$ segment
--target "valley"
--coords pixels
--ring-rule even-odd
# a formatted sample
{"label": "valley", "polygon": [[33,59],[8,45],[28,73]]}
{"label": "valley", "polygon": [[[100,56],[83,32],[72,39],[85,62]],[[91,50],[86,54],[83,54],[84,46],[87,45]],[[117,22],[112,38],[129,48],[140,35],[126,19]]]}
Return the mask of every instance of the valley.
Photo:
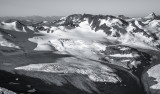
{"label": "valley", "polygon": [[160,17],[151,12],[148,16],[140,18],[135,18],[107,15],[76,14],[61,18],[52,22],[44,21],[35,23],[33,20],[26,20],[10,19],[0,22],[0,27],[0,87],[8,89],[16,93],[29,94],[100,94],[158,94],[159,90],[159,76],[157,70],[160,69],[154,66],[159,64],[160,34],[159,32],[160,28]]}

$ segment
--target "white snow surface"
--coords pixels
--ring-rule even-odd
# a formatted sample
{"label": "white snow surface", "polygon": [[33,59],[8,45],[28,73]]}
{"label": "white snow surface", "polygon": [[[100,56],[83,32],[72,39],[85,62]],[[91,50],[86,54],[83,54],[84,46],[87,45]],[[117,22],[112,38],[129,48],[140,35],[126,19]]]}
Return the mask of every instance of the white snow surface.
{"label": "white snow surface", "polygon": [[96,33],[93,29],[92,31],[87,21],[85,21],[80,24],[80,27],[78,27],[74,29],[70,30],[66,29],[62,26],[57,28],[58,27],[53,27],[51,28],[55,31],[52,33],[47,33],[43,31],[39,31],[39,33],[44,35],[45,36],[40,36],[34,37],[29,39],[29,41],[34,42],[38,44],[36,48],[33,50],[43,51],[45,50],[50,51],[54,51],[56,50],[60,52],[64,52],[74,55],[79,55],[80,52],[81,54],[81,56],[85,56],[89,57],[90,56],[93,58],[98,58],[98,55],[94,55],[94,54],[98,54],[101,52],[99,51],[104,51],[107,45],[102,43],[106,42],[105,41],[106,34],[102,31],[97,31]]}
{"label": "white snow surface", "polygon": [[15,44],[6,40],[0,32],[0,46],[4,46],[9,47],[18,48],[20,47]]}
{"label": "white snow surface", "polygon": [[54,73],[59,73],[70,74],[74,73],[79,74],[86,75],[90,78],[89,79],[95,82],[111,82],[115,83],[119,81],[121,81],[121,79],[115,74],[114,73],[114,69],[113,71],[110,67],[106,66],[103,65],[97,62],[91,61],[87,61],[83,59],[84,60],[79,60],[75,58],[66,58],[64,59],[59,60],[55,63],[51,63],[37,64],[32,64],[25,66],[14,68],[17,70],[34,71],[40,71]]}
{"label": "white snow surface", "polygon": [[138,65],[142,63],[139,61],[132,61],[131,64],[132,65],[137,68]]}
{"label": "white snow surface", "polygon": [[0,25],[0,28],[7,29],[8,30],[12,30],[19,31],[16,27],[16,21],[10,23],[0,22],[4,25]]}
{"label": "white snow surface", "polygon": [[[23,32],[19,30],[16,26],[17,25],[17,21],[11,22],[10,23],[1,22],[2,24],[0,24],[0,28],[7,29],[7,30],[14,30],[14,31]],[[2,25],[3,24],[3,25]]]}
{"label": "white snow surface", "polygon": [[138,54],[134,54],[130,53],[131,54],[113,54],[108,56],[115,57],[126,57],[130,58],[140,56]]}
{"label": "white snow surface", "polygon": [[157,65],[152,67],[147,71],[147,72],[150,78],[151,77],[155,78],[154,82],[155,80],[157,83],[149,87],[152,89],[160,89],[160,77],[159,73],[160,69],[160,64]]}
{"label": "white snow surface", "polygon": [[27,28],[28,28],[33,31],[34,31],[34,27],[30,26],[27,26]]}

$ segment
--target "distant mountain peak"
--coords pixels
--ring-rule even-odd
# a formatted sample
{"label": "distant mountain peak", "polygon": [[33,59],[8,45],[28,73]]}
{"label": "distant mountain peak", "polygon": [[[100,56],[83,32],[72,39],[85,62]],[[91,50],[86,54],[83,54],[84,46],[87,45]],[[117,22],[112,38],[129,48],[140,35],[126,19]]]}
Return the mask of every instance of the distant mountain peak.
{"label": "distant mountain peak", "polygon": [[124,19],[130,19],[130,18],[123,15],[118,15],[117,18]]}
{"label": "distant mountain peak", "polygon": [[144,18],[149,18],[154,19],[158,16],[153,12],[151,13],[147,16]]}

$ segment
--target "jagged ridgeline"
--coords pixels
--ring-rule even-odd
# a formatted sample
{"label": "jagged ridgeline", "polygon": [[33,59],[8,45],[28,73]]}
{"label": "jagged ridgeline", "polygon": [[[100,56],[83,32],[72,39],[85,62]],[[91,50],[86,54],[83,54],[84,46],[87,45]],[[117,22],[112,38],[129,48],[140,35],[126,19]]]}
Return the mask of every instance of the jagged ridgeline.
{"label": "jagged ridgeline", "polygon": [[[77,29],[86,29],[86,31],[91,31],[91,33],[101,33],[102,36],[106,38],[116,42],[120,44],[130,45],[137,46],[141,46],[146,48],[155,49],[159,49],[159,23],[159,16],[157,16],[153,13],[146,17],[140,18],[132,18],[126,17],[122,15],[118,16],[104,15],[78,14],[70,15],[66,17],[62,17],[61,19],[53,21],[53,22],[44,21],[40,22],[36,22],[32,20],[18,20],[12,19],[1,22],[1,33],[8,33],[13,37],[19,38],[21,34],[28,37],[28,38],[33,37],[37,34],[42,34],[41,32],[52,33],[54,34],[50,34],[56,36],[53,31],[60,30],[73,30],[73,31]],[[11,42],[10,40],[10,43],[15,44]],[[19,32],[14,32],[17,31]]]}

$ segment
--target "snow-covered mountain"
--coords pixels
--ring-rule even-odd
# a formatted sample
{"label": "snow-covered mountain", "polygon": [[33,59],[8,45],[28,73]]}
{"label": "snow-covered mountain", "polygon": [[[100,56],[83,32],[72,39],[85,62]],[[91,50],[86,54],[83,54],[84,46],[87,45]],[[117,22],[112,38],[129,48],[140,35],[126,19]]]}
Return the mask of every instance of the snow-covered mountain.
{"label": "snow-covered mountain", "polygon": [[156,19],[156,15],[153,13],[151,14],[148,15],[150,16],[145,17],[144,16],[145,20],[141,19],[127,18],[129,19],[121,19],[121,18],[108,15],[97,15],[83,14],[85,15],[77,14],[71,15],[67,17],[63,17],[63,18],[53,23],[53,26],[43,26],[39,27],[40,32],[41,31],[45,31],[49,33],[53,33],[54,31],[59,30],[62,26],[63,30],[67,30],[71,31],[74,30],[89,31],[99,33],[103,34],[102,35],[102,37],[106,38],[106,39],[118,42],[121,44],[126,45],[131,45],[137,47],[149,49],[159,49],[159,20]]}
{"label": "snow-covered mountain", "polygon": [[[142,70],[152,62],[152,57],[151,55],[141,51],[140,49],[159,51],[160,47],[160,19],[153,13],[145,17],[139,18],[131,18],[120,15],[116,17],[108,15],[74,14],[60,19],[53,22],[44,21],[35,23],[29,20],[10,20],[4,21],[0,23],[0,54],[5,55],[11,54],[14,55],[33,52],[50,52],[62,55],[68,55],[71,57],[67,57],[56,60],[53,62],[42,62],[39,64],[33,64],[13,66],[16,73],[41,79],[49,82],[57,86],[62,86],[67,83],[71,84],[75,87],[86,92],[92,93],[93,92],[100,93],[100,92],[94,83],[100,82],[109,83],[121,83],[125,81],[121,75],[118,75],[117,71],[122,69],[124,72],[129,71],[129,74],[134,78],[136,82],[140,82],[136,76],[141,76]],[[37,72],[52,73],[55,78],[50,77],[42,75],[41,76],[32,74],[29,72]],[[83,78],[77,79],[83,75],[87,76],[89,78]],[[126,86],[126,83],[123,83],[123,86]],[[76,74],[76,76],[72,75]],[[79,85],[75,84],[78,83]]]}
{"label": "snow-covered mountain", "polygon": [[[69,37],[72,33],[69,32],[76,31],[83,34],[81,35],[86,35],[87,32],[93,33],[98,34],[102,39],[102,37],[106,39],[106,40],[110,40],[116,42],[120,44],[131,46],[131,45],[137,47],[156,50],[159,49],[159,35],[160,37],[159,30],[159,20],[156,19],[156,15],[153,13],[144,18],[147,20],[140,19],[136,19],[130,18],[126,19],[122,19],[119,17],[112,16],[108,15],[97,15],[83,14],[85,15],[77,14],[71,15],[67,17],[64,17],[59,20],[53,22],[53,23],[45,21],[44,21],[40,23],[30,25],[22,23],[22,22],[14,20],[8,20],[4,22],[1,22],[0,28],[5,29],[3,30],[8,30],[20,32],[24,32],[28,34],[34,34],[38,32],[38,34],[43,34],[47,36],[58,36],[57,31],[60,35],[60,31],[62,33],[66,33],[59,38],[63,38],[62,36],[66,36],[64,37],[67,38],[67,34]],[[88,37],[90,37],[89,34]],[[49,33],[51,34],[46,34]]]}
{"label": "snow-covered mountain", "polygon": [[[80,15],[82,14],[76,14],[65,17],[62,18],[53,22],[49,22],[45,21],[38,23],[31,24],[29,20],[24,21],[12,20],[3,21],[0,26],[1,40],[0,42],[3,50],[1,53],[5,52],[3,47],[15,48],[15,49],[26,53],[32,51],[52,51],[61,53],[66,54],[70,54],[75,56],[86,57],[97,60],[102,57],[106,57],[106,52],[109,47],[110,50],[110,45],[121,45],[125,46],[129,49],[132,49],[126,55],[131,57],[132,52],[133,48],[138,48],[155,50],[159,50],[160,44],[160,38],[159,40],[160,32],[159,34],[160,26],[160,20],[156,19],[157,16],[153,13],[146,17],[140,18],[128,18],[124,16],[119,16],[117,17],[109,15],[96,15],[86,14]],[[133,67],[137,67],[136,63]],[[121,53],[118,51],[117,55]],[[131,64],[135,63],[134,60]],[[130,65],[126,65],[130,67]],[[119,50],[118,48],[115,49]],[[112,52],[113,55],[113,49]],[[111,57],[106,58],[112,58]],[[115,46],[118,47],[120,46]],[[108,56],[108,51],[107,54]]]}

